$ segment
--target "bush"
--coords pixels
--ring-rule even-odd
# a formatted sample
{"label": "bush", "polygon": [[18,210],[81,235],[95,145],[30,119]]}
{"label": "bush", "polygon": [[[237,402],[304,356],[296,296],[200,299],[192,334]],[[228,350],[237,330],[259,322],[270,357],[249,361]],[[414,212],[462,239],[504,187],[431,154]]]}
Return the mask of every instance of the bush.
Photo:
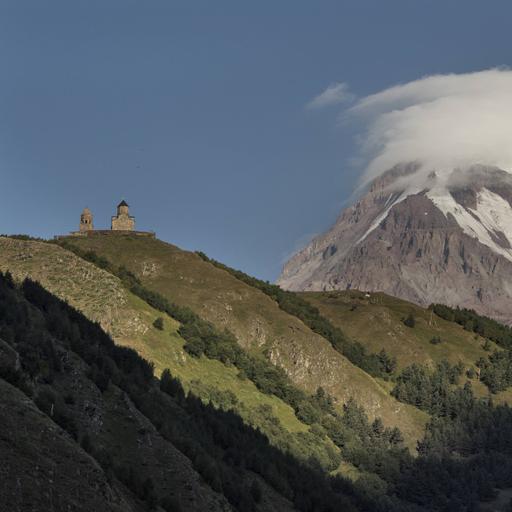
{"label": "bush", "polygon": [[414,328],[415,326],[416,321],[415,318],[412,313],[408,313],[410,314],[404,319],[403,320],[404,325],[405,325],[410,328]]}
{"label": "bush", "polygon": [[198,337],[194,337],[187,340],[184,346],[185,351],[191,355],[195,357],[199,357],[204,354],[205,348],[205,344],[202,339]]}
{"label": "bush", "polygon": [[318,422],[320,418],[319,410],[314,407],[311,403],[305,401],[300,403],[296,411],[296,415],[298,419],[309,425]]}
{"label": "bush", "polygon": [[38,408],[43,412],[52,418],[54,416],[54,412],[56,400],[56,397],[52,390],[44,389],[39,392],[34,401]]}
{"label": "bush", "polygon": [[153,326],[157,329],[163,331],[164,329],[164,320],[162,317],[157,317],[153,323]]}
{"label": "bush", "polygon": [[160,389],[165,393],[175,398],[180,400],[185,398],[185,394],[180,382],[177,379],[173,378],[169,369],[164,369],[161,376],[160,383]]}
{"label": "bush", "polygon": [[90,454],[92,453],[92,446],[90,438],[88,434],[85,434],[82,438],[82,439],[80,444],[83,450]]}

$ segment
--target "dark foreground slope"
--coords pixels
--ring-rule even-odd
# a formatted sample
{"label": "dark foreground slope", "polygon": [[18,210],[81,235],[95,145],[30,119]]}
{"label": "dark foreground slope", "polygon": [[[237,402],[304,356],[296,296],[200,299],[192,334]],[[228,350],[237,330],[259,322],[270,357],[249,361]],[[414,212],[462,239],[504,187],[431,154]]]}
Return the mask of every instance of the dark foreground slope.
{"label": "dark foreground slope", "polygon": [[[10,511],[43,510],[123,511],[135,511],[144,510],[129,495],[122,485],[109,479],[97,461],[80,448],[72,438],[47,415],[40,411],[24,393],[4,380],[0,378],[0,451],[2,458],[0,497],[1,509]],[[5,351],[5,345],[0,350]]]}
{"label": "dark foreground slope", "polygon": [[17,288],[9,277],[0,276],[0,418],[0,446],[2,462],[2,510],[137,511],[163,509],[168,511],[287,510],[324,510],[357,510],[342,490],[351,488],[338,478],[336,488],[324,477],[271,447],[264,436],[245,426],[235,414],[208,407],[191,395],[185,396],[179,383],[166,374],[161,382],[154,379],[151,365],[129,349],[116,346],[99,327],[30,280]]}

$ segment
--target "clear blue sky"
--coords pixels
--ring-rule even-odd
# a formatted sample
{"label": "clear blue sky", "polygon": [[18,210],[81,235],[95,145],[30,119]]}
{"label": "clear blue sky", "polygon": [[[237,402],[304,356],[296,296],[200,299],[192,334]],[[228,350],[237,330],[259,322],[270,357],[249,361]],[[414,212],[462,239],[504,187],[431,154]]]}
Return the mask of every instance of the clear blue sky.
{"label": "clear blue sky", "polygon": [[348,163],[356,153],[353,126],[336,123],[336,109],[308,110],[304,106],[332,82],[347,81],[353,93],[360,96],[432,73],[465,72],[512,64],[511,3],[503,1],[374,1],[272,0],[244,1],[16,0],[0,2],[0,233],[26,233],[46,237],[76,229],[82,207],[93,209],[96,227],[106,227],[118,201],[124,197],[130,204],[140,229],[154,229],[160,238],[188,249],[202,250],[214,258],[264,279],[275,280],[285,257],[311,236],[329,227],[354,189],[359,171]]}

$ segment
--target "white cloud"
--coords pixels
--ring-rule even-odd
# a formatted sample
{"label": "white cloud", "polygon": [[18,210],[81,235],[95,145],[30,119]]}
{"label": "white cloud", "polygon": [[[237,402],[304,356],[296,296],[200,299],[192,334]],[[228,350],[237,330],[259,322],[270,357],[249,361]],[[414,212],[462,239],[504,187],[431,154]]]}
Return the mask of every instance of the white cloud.
{"label": "white cloud", "polygon": [[512,71],[508,69],[493,69],[484,71],[464,74],[435,75],[393,87],[360,99],[347,111],[365,122],[365,132],[362,138],[361,153],[367,163],[363,179],[365,183],[398,164],[416,162],[420,165],[414,179],[416,186],[433,171],[440,177],[449,175],[455,168],[466,169],[475,164],[496,166],[512,173]]}
{"label": "white cloud", "polygon": [[343,82],[338,82],[330,85],[320,94],[314,98],[307,104],[307,108],[321,108],[338,104],[351,100],[353,96],[349,91],[348,83]]}

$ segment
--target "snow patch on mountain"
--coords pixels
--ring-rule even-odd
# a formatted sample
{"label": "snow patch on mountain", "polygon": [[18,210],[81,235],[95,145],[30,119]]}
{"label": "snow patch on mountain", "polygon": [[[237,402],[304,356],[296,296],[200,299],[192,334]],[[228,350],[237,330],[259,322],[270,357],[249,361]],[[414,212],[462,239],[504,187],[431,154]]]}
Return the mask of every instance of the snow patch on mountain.
{"label": "snow patch on mountain", "polygon": [[[427,195],[446,217],[451,214],[464,232],[490,248],[497,253],[512,261],[512,208],[507,200],[483,187],[477,194],[477,202],[476,209],[466,208],[456,202],[452,195],[447,190],[437,189],[430,190]],[[504,236],[510,247],[504,247],[498,242]]]}
{"label": "snow patch on mountain", "polygon": [[409,196],[420,192],[420,190],[415,188],[409,188],[400,193],[394,192],[390,193],[389,197],[388,197],[384,206],[384,210],[378,215],[364,234],[358,239],[356,243],[358,244],[361,242],[385,220],[389,213],[392,208],[404,200]]}
{"label": "snow patch on mountain", "polygon": [[[447,218],[450,213],[465,233],[479,241],[497,253],[512,261],[512,208],[509,202],[499,195],[485,188],[481,189],[477,194],[477,209],[467,208],[458,203],[445,187],[439,186],[428,191],[426,195]],[[419,190],[408,189],[399,194],[391,193],[386,202],[384,209],[375,219],[363,235],[357,241],[358,245],[385,220],[392,208],[410,196],[419,193]]]}
{"label": "snow patch on mountain", "polygon": [[392,200],[393,194],[391,194],[386,202],[385,208],[383,212],[378,216],[363,235],[356,243],[358,244],[364,240],[372,231],[374,231],[387,216],[392,208],[408,196],[404,193],[402,193],[394,200]]}

